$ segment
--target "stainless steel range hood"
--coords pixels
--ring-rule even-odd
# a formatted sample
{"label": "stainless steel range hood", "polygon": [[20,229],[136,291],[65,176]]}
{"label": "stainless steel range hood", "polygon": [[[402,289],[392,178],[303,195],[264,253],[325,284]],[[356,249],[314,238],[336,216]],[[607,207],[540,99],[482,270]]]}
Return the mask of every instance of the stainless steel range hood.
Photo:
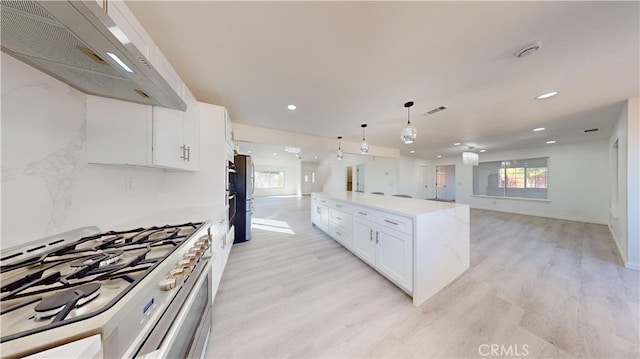
{"label": "stainless steel range hood", "polygon": [[[186,111],[186,104],[176,92],[132,43],[121,43],[110,29],[117,28],[95,0],[84,1],[9,1],[1,0],[1,43],[2,51],[54,77],[87,94],[164,107]],[[115,58],[119,59],[131,72],[124,69]]]}

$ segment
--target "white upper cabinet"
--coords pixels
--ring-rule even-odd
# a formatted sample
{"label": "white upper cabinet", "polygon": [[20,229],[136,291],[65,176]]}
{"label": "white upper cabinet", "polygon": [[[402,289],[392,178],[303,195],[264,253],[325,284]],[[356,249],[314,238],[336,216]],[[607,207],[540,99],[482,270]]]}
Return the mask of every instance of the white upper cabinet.
{"label": "white upper cabinet", "polygon": [[153,144],[152,131],[153,126],[152,119],[152,106],[139,104],[106,98],[88,95],[86,103],[87,161],[91,163],[130,165],[141,166],[152,166],[152,148]]}
{"label": "white upper cabinet", "polygon": [[186,112],[137,104],[95,96],[87,96],[86,116],[87,128],[87,162],[94,163],[131,165],[157,167],[182,170],[198,171],[198,146],[199,116],[197,100],[187,91],[187,104],[188,108]]}

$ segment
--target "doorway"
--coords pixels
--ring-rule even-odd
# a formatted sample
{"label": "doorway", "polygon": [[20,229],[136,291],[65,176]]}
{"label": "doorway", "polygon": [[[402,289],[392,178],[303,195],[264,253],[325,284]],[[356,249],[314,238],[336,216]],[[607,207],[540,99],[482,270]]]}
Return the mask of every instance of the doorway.
{"label": "doorway", "polygon": [[350,167],[347,167],[346,179],[346,183],[347,191],[353,191],[353,167],[349,166]]}
{"label": "doorway", "polygon": [[365,183],[364,182],[365,166],[363,165],[357,165],[356,168],[356,192],[364,192],[364,187]]}
{"label": "doorway", "polygon": [[435,185],[436,189],[435,194],[435,200],[445,201],[450,202],[455,202],[455,165],[447,165],[445,166],[436,166],[436,181]]}

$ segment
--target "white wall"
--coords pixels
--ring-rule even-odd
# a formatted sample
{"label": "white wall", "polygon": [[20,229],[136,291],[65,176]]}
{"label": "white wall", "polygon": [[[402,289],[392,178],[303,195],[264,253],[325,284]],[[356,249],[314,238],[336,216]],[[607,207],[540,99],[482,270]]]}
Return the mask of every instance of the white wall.
{"label": "white wall", "polygon": [[[402,194],[408,194],[415,198],[425,199],[433,197],[433,186],[434,180],[431,178],[435,170],[430,161],[424,159],[402,156],[397,159],[397,172],[398,174],[396,192]],[[426,183],[429,187],[425,188]],[[425,174],[427,177],[425,180]]]}
{"label": "white wall", "polygon": [[255,164],[255,170],[260,171],[279,172],[283,170],[285,179],[284,188],[268,189],[263,189],[255,188],[254,192],[254,196],[260,197],[261,196],[271,196],[294,195],[300,195],[301,187],[300,182],[300,175],[301,167],[299,163],[297,166],[284,167]]}
{"label": "white wall", "polygon": [[96,225],[102,230],[109,230],[118,225],[168,207],[198,206],[224,204],[224,167],[218,172],[212,161],[214,154],[208,146],[209,131],[217,125],[205,119],[201,122],[205,130],[201,132],[200,143],[206,151],[201,151],[200,160],[201,171],[196,173],[168,172],[158,169],[90,164],[86,163],[86,149],[85,95],[66,85],[2,53],[2,107],[1,111],[2,149],[1,247],[8,248],[50,235],[84,226]]}
{"label": "white wall", "polygon": [[461,158],[436,160],[434,165],[455,163],[456,167],[456,202],[470,205],[475,208],[479,208],[547,217],[605,224],[607,220],[608,196],[608,142],[605,140],[563,145],[554,145],[537,148],[480,154],[480,162],[512,159],[549,157],[549,182],[548,201],[542,201],[473,196],[473,166],[463,165]]}
{"label": "white wall", "polygon": [[617,177],[613,166],[609,167],[609,191],[610,205],[608,220],[609,227],[614,237],[621,256],[627,267],[640,270],[640,144],[640,98],[635,98],[627,101],[620,114],[618,120],[608,144],[609,152],[613,164],[615,159],[614,143],[618,142],[617,160],[618,165]]}
{"label": "white wall", "polygon": [[352,166],[354,167],[361,164],[365,166],[364,191],[369,192],[375,191],[390,194],[396,193],[396,162],[394,158],[371,156],[345,154],[343,160],[339,160],[334,157],[324,160],[318,167],[318,172],[320,175],[322,186],[322,191],[326,192],[339,191],[346,191],[347,167]]}

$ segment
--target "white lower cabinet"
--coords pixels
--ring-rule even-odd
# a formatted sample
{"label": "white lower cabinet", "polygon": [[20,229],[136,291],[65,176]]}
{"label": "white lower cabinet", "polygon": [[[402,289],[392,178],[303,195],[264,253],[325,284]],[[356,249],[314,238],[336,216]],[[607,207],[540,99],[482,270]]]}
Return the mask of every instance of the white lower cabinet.
{"label": "white lower cabinet", "polygon": [[323,232],[328,233],[329,231],[329,212],[327,204],[324,204],[319,201],[312,201],[311,210],[311,214],[312,222],[315,226],[323,231]]}
{"label": "white lower cabinet", "polygon": [[353,252],[364,261],[370,265],[375,265],[375,255],[376,249],[375,234],[375,224],[366,220],[358,219],[354,219],[353,228],[354,228],[353,235]]}
{"label": "white lower cabinet", "polygon": [[353,252],[364,261],[375,268],[398,285],[409,292],[412,292],[412,270],[413,266],[412,253],[412,236],[399,231],[390,229],[379,223],[386,217],[386,213],[377,213],[357,207],[354,211],[366,211],[369,215],[373,214],[377,218],[376,222],[369,221],[357,215],[354,221],[354,236],[353,241],[354,245]]}
{"label": "white lower cabinet", "polygon": [[412,248],[412,236],[403,233],[378,226],[375,234],[376,250],[376,268],[407,291],[412,292],[412,274],[413,262],[412,257],[413,253]]}
{"label": "white lower cabinet", "polygon": [[[342,245],[404,290],[411,294],[413,290],[413,219],[379,210],[374,210],[369,208],[353,206],[349,204],[320,197],[312,196],[311,214],[313,223]],[[328,230],[324,228],[328,220]]]}

